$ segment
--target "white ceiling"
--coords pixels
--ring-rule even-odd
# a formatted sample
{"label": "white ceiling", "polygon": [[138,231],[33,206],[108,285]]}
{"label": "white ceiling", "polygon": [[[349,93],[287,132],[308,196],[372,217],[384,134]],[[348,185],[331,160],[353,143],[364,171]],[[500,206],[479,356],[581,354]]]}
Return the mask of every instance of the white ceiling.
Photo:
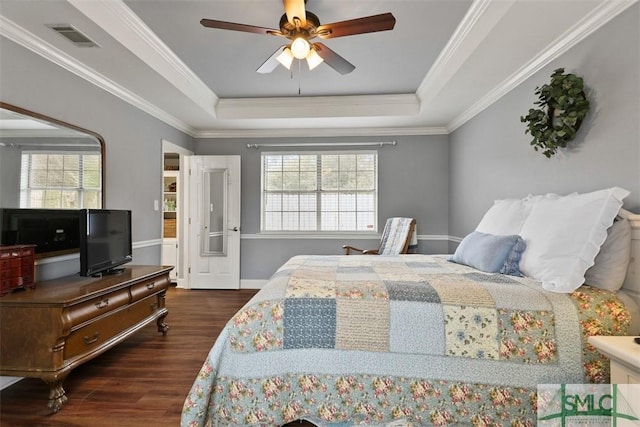
{"label": "white ceiling", "polygon": [[[268,75],[254,72],[284,42],[284,38],[201,27],[199,19],[206,18],[277,29],[284,5],[278,0],[0,0],[0,34],[47,58],[182,131],[196,137],[382,135],[446,133],[452,131],[635,2],[637,0],[308,0],[306,7],[327,24],[391,11],[397,20],[394,30],[325,40],[325,44],[357,67],[352,73],[342,76],[324,63],[310,72],[305,63],[292,67],[293,73],[280,66]],[[50,29],[49,24],[71,24],[98,44],[99,48],[79,48]]]}

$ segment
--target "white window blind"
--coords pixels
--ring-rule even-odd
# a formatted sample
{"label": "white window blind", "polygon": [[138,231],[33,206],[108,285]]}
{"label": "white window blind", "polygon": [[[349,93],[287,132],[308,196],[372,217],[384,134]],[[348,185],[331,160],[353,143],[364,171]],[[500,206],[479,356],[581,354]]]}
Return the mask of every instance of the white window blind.
{"label": "white window blind", "polygon": [[261,231],[377,231],[377,151],[365,151],[363,152],[342,152],[262,153],[262,180]]}
{"label": "white window blind", "polygon": [[21,163],[20,207],[25,208],[52,208],[63,209],[100,208],[102,188],[100,169],[100,155],[77,152],[50,152],[42,153],[35,151],[26,151],[22,153]]}

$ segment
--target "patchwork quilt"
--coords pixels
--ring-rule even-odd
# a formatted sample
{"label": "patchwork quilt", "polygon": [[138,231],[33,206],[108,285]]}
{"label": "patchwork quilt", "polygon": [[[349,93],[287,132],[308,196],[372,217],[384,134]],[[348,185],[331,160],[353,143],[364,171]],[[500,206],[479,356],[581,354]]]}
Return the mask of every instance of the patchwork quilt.
{"label": "patchwork quilt", "polygon": [[572,294],[545,292],[539,283],[531,279],[483,272],[451,262],[443,255],[406,255],[398,256],[295,256],[282,266],[265,286],[230,320],[212,348],[184,403],[182,426],[281,425],[302,418],[319,425],[532,425],[536,424],[536,384],[608,382],[608,362],[585,341],[589,335],[625,335],[631,322],[627,311],[614,294],[584,285]]}

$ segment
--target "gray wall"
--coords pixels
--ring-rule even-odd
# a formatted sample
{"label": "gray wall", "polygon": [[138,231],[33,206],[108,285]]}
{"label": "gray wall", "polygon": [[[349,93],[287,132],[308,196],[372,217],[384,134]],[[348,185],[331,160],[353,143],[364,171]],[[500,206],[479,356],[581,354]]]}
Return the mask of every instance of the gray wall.
{"label": "gray wall", "polygon": [[[105,208],[132,210],[133,243],[158,240],[158,244],[142,245],[134,251],[134,262],[141,264],[160,264],[161,211],[154,211],[154,200],[161,200],[162,164],[162,138],[192,150],[193,138],[156,119],[127,103],[5,38],[0,38],[0,99],[5,102],[73,124],[100,134],[105,141],[106,157]],[[77,269],[73,261],[67,261],[74,265],[60,268],[49,266],[53,276]],[[43,273],[45,277],[37,277],[41,280],[50,275]]]}
{"label": "gray wall", "polygon": [[[448,231],[448,136],[437,136],[366,138],[335,138],[233,139],[200,139],[196,141],[196,155],[241,155],[242,204],[241,279],[266,279],[288,258],[297,254],[342,254],[341,246],[346,243],[363,248],[377,248],[378,240],[292,239],[270,239],[260,236],[260,150],[246,148],[247,143],[295,143],[397,140],[397,146],[385,146],[378,149],[379,221],[378,228],[382,230],[386,218],[393,216],[406,216],[416,218],[419,236],[446,236]],[[448,251],[447,241],[423,239],[419,243],[419,251],[423,253],[440,253]],[[313,147],[308,150],[321,151],[327,147]],[[283,150],[270,147],[261,150],[270,151]]]}
{"label": "gray wall", "polygon": [[[463,237],[474,229],[484,213],[496,199],[513,197],[520,198],[528,194],[586,192],[614,186],[622,187],[632,192],[625,200],[625,208],[640,212],[640,64],[639,4],[636,4],[594,33],[508,94],[492,106],[452,133],[450,151],[450,194],[449,235]],[[591,109],[571,147],[549,160],[530,146],[530,136],[524,134],[525,126],[518,118],[533,107],[535,87],[547,83],[553,70],[561,67],[584,78]]]}
{"label": "gray wall", "polygon": [[[20,182],[21,156],[22,150],[9,146],[4,146],[0,145],[0,207],[19,207],[20,201]],[[3,138],[0,138],[1,143]]]}

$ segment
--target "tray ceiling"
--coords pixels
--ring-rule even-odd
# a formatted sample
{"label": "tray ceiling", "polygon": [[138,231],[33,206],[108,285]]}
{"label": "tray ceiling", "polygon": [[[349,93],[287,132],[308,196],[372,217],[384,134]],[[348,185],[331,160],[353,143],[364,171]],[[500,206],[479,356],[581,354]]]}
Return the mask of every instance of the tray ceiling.
{"label": "tray ceiling", "polygon": [[[276,29],[284,6],[279,0],[35,0],[27,1],[3,1],[0,11],[0,34],[71,71],[184,132],[197,137],[332,135],[382,135],[447,133],[455,129],[635,2],[635,0],[413,0],[362,1],[308,0],[306,7],[326,23],[391,12],[397,20],[394,30],[325,40],[322,42],[357,67],[351,74],[341,75],[323,63],[311,72],[304,63],[294,63],[290,71],[280,65],[269,75],[254,72],[283,42],[283,38],[202,27],[199,22],[203,17]],[[96,43],[98,47],[79,47],[51,29],[51,25],[69,24]]]}

